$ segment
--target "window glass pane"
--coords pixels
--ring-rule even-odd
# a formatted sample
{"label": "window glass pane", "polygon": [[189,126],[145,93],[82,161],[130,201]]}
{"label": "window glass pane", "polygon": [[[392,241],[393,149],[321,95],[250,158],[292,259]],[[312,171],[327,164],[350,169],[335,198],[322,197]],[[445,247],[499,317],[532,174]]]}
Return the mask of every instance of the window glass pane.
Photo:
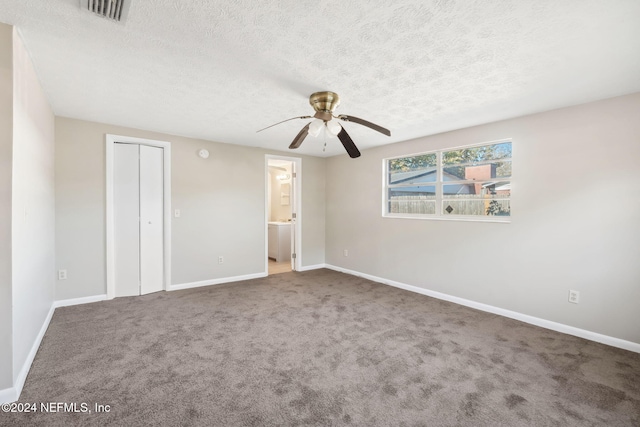
{"label": "window glass pane", "polygon": [[511,161],[490,161],[473,164],[449,166],[445,166],[443,169],[443,181],[466,180],[488,180],[496,178],[507,178],[511,176]]}
{"label": "window glass pane", "polygon": [[483,146],[466,148],[462,149],[447,151],[443,152],[443,165],[451,165],[469,163],[480,163],[488,160],[503,159],[511,159],[512,147],[510,141],[501,143]]}
{"label": "window glass pane", "polygon": [[452,199],[443,201],[443,215],[464,215],[487,216],[510,216],[510,199]]}
{"label": "window glass pane", "polygon": [[389,189],[388,194],[388,213],[394,213],[421,214],[435,214],[435,186],[416,186],[414,187],[406,187]]}
{"label": "window glass pane", "polygon": [[388,160],[388,172],[389,170],[388,181],[389,184],[408,184],[426,182],[435,182],[437,174],[436,171],[437,161],[437,157],[435,153]]}
{"label": "window glass pane", "polygon": [[443,194],[445,198],[485,198],[508,197],[510,196],[510,181],[499,181],[486,181],[470,183],[452,184],[447,184],[443,185]]}
{"label": "window glass pane", "polygon": [[435,200],[436,189],[435,185],[431,185],[427,186],[418,186],[396,187],[389,189],[389,199],[396,197],[402,197],[417,196],[422,197],[426,199],[431,199]]}
{"label": "window glass pane", "polygon": [[512,168],[512,142],[501,142],[479,146],[475,146],[386,160],[387,179],[384,191],[386,195],[387,214],[412,214],[416,216],[435,216],[440,217],[473,216],[487,218],[493,216],[511,216],[510,203]]}

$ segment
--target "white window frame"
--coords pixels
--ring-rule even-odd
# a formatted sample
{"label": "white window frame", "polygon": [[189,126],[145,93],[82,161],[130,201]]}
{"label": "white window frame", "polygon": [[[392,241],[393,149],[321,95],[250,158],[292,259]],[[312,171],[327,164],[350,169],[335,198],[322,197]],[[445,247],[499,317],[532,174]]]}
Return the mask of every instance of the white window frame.
{"label": "white window frame", "polygon": [[[513,162],[513,153],[514,143],[511,138],[460,146],[451,147],[435,150],[391,157],[383,159],[382,166],[382,215],[384,218],[407,219],[432,220],[467,221],[478,222],[510,223],[513,216],[513,200],[511,194],[509,198],[511,209],[510,216],[494,216],[452,215],[443,213],[443,185],[450,185],[449,182],[445,183],[442,179],[443,164],[442,159],[444,152],[504,143],[511,143],[512,147],[512,155],[510,161]],[[427,182],[422,185],[427,186],[435,186],[436,190],[435,205],[435,214],[424,214],[392,213],[388,212],[388,194],[389,188],[398,188],[389,186],[388,181],[389,172],[388,167],[390,160],[427,155],[430,154],[436,154],[436,182]],[[508,179],[509,182],[513,182],[513,173]],[[454,180],[451,184],[455,184]]]}

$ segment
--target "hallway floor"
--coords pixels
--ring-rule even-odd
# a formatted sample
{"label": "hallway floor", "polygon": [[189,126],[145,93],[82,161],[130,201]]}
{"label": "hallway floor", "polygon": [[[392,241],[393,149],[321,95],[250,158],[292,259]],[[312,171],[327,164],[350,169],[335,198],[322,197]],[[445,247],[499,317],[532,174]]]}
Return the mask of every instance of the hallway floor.
{"label": "hallway floor", "polygon": [[291,261],[276,262],[275,260],[269,258],[268,263],[268,273],[269,275],[282,273],[291,271]]}

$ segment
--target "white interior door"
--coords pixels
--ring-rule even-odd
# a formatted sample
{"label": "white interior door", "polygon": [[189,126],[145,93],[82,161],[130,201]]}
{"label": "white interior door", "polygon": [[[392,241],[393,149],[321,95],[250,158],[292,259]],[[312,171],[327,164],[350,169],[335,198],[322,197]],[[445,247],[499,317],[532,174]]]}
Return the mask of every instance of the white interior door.
{"label": "white interior door", "polygon": [[140,295],[163,290],[163,198],[163,148],[141,145],[140,150]]}
{"label": "white interior door", "polygon": [[298,220],[297,216],[298,216],[297,208],[296,189],[297,181],[296,179],[297,175],[296,166],[295,162],[291,162],[291,178],[290,195],[291,217],[291,227],[290,225],[291,233],[291,268],[294,272],[296,269],[296,259],[297,255],[296,240],[296,224]]}
{"label": "white interior door", "polygon": [[131,296],[140,294],[139,283],[140,276],[139,269],[139,256],[140,252],[139,241],[139,145],[133,144],[123,144],[117,143],[114,148],[114,225],[115,229],[114,254],[115,271],[114,272],[115,296]]}
{"label": "white interior door", "polygon": [[162,290],[164,286],[163,189],[163,148],[143,145],[116,143],[114,149],[114,215],[115,237],[114,247],[115,297],[145,294]]}

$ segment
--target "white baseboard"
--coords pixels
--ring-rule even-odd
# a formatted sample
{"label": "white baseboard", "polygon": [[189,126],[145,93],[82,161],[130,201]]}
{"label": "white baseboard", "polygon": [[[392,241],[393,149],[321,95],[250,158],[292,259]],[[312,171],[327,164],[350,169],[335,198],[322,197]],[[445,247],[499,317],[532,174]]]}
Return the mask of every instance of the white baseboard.
{"label": "white baseboard", "polygon": [[55,311],[56,308],[61,307],[88,303],[92,302],[101,301],[106,299],[106,295],[98,295],[96,296],[79,298],[55,301],[53,302],[42,326],[20,371],[12,388],[0,390],[0,404],[12,402],[18,400],[30,369],[37,352]]}
{"label": "white baseboard", "polygon": [[56,308],[83,304],[96,302],[103,301],[107,299],[107,294],[99,295],[77,298],[61,300],[54,301],[54,307]]}
{"label": "white baseboard", "polygon": [[[328,264],[319,264],[315,265],[302,267],[300,271],[304,271],[322,268],[326,268],[364,278],[376,282],[392,286],[438,299],[444,300],[483,311],[503,316],[552,330],[638,353],[640,353],[640,344],[604,335],[555,322],[496,307],[403,283]],[[107,299],[107,295],[97,295],[95,296],[54,301],[23,366],[16,380],[14,387],[0,390],[0,404],[17,401],[20,395],[32,363],[53,315],[55,308],[102,301]],[[170,286],[169,291],[192,288],[266,277],[266,272],[247,275],[180,284]]]}
{"label": "white baseboard", "polygon": [[297,271],[306,271],[318,269],[327,268],[327,265],[323,263],[324,264],[319,264],[307,266],[303,266]]}
{"label": "white baseboard", "polygon": [[640,353],[640,344],[586,330],[508,310],[485,304],[414,286],[352,270],[327,264],[326,268],[364,278],[373,281],[439,299],[517,320],[548,329],[623,349],[638,353]]}
{"label": "white baseboard", "polygon": [[0,404],[13,402],[18,400],[24,386],[28,374],[39,347],[49,325],[55,310],[55,303],[52,303],[49,311],[32,346],[12,388],[0,390]]}
{"label": "white baseboard", "polygon": [[258,273],[245,275],[228,277],[226,278],[213,279],[195,282],[172,285],[169,287],[168,291],[173,291],[193,288],[220,284],[260,278],[268,276],[266,272]]}

